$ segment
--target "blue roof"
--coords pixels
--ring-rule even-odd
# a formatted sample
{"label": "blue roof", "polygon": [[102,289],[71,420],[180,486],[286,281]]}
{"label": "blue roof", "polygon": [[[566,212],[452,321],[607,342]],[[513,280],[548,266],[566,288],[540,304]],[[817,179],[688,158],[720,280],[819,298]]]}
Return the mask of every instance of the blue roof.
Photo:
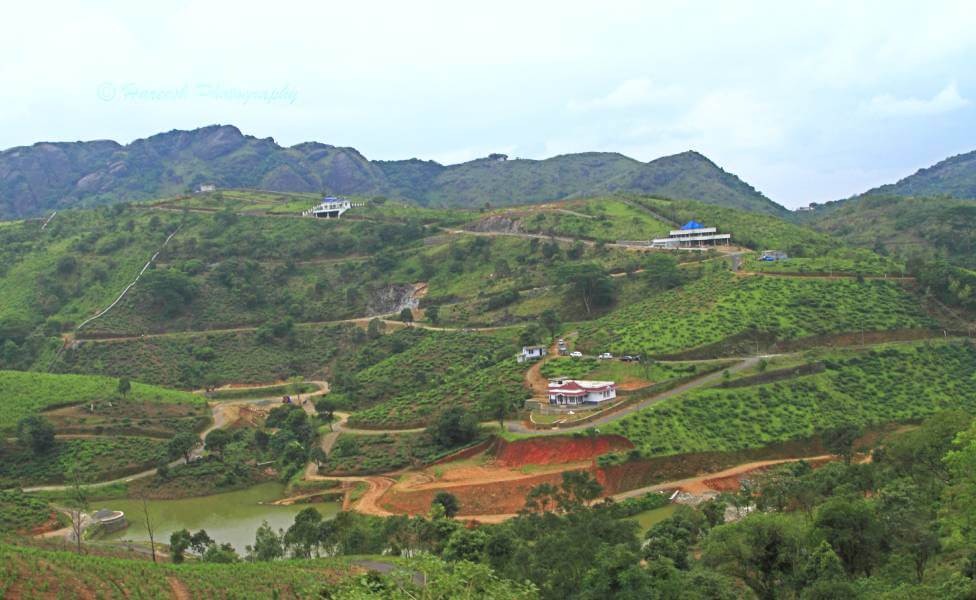
{"label": "blue roof", "polygon": [[342,202],[341,198],[335,197],[325,197],[322,202],[330,203]]}
{"label": "blue roof", "polygon": [[694,220],[693,219],[679,229],[684,230],[700,229],[705,227],[704,225]]}

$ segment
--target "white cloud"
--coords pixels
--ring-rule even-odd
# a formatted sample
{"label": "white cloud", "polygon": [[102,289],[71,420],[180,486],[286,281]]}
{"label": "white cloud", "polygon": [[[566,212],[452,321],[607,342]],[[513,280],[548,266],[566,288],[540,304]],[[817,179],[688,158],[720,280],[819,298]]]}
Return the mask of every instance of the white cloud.
{"label": "white cloud", "polygon": [[580,101],[574,100],[570,101],[568,107],[570,111],[577,112],[608,109],[612,110],[639,107],[645,107],[653,104],[675,100],[681,95],[681,89],[678,85],[656,86],[648,79],[644,78],[627,79],[605,96]]}
{"label": "white cloud", "polygon": [[882,116],[908,116],[931,115],[949,112],[968,106],[971,102],[960,95],[955,82],[951,82],[942,90],[930,99],[908,98],[899,98],[889,94],[876,95],[867,104],[867,110],[874,114]]}

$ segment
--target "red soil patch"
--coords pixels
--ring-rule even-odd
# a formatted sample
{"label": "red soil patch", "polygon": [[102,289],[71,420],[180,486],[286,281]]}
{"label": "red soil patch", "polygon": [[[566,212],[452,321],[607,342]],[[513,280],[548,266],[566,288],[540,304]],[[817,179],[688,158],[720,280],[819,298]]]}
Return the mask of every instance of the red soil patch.
{"label": "red soil patch", "polygon": [[459,515],[466,516],[505,514],[516,513],[524,507],[525,497],[532,488],[543,483],[560,484],[563,476],[557,472],[507,481],[499,481],[486,484],[477,484],[457,486],[441,489],[425,489],[414,491],[399,491],[394,488],[385,494],[380,501],[380,507],[393,513],[415,515],[426,514],[429,510],[434,497],[439,491],[448,491],[458,498],[460,507]]}
{"label": "red soil patch", "polygon": [[596,437],[554,436],[555,437],[536,438],[507,442],[500,440],[494,449],[495,464],[499,466],[518,467],[529,465],[547,465],[572,463],[590,460],[609,452],[629,450],[633,448],[633,443],[621,436],[600,436]]}

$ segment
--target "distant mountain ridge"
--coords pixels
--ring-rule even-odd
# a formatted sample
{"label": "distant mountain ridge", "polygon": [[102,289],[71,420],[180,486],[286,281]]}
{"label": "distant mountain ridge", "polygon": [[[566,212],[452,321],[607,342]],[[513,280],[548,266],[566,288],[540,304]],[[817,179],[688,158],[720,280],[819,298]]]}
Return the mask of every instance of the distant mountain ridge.
{"label": "distant mountain ridge", "polygon": [[893,184],[888,184],[869,190],[860,196],[867,196],[883,194],[903,196],[947,196],[963,199],[976,199],[976,150],[947,158],[927,168],[923,168]]}
{"label": "distant mountain ridge", "polygon": [[225,187],[342,194],[384,195],[428,206],[473,206],[530,203],[616,192],[639,192],[667,198],[686,198],[756,212],[783,215],[788,212],[733,174],[724,171],[703,155],[690,151],[644,163],[617,153],[592,152],[562,155],[542,160],[515,159],[499,154],[455,165],[419,160],[370,161],[355,149],[310,141],[283,148],[271,138],[254,138],[229,125],[214,125],[188,131],[174,130],[122,145],[110,140],[63,143],[42,143],[0,151],[0,219],[36,216],[53,209],[146,199],[179,194],[204,183]]}

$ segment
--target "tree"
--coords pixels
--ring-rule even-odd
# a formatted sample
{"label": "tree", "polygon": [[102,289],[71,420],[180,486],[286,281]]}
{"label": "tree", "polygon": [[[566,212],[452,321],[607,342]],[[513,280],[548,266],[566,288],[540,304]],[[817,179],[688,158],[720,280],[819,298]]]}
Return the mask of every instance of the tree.
{"label": "tree", "polygon": [[322,520],[321,514],[313,507],[307,507],[297,514],[293,523],[284,534],[283,539],[284,546],[290,549],[292,554],[296,558],[311,558],[313,548],[317,547],[319,538],[319,526]]}
{"label": "tree", "polygon": [[439,308],[437,305],[433,305],[425,309],[425,315],[427,319],[430,323],[437,324],[439,321]]}
{"label": "tree", "polygon": [[278,559],[284,556],[283,535],[274,531],[266,521],[263,521],[261,526],[257,530],[255,536],[255,543],[253,547],[249,546],[247,548],[249,560],[264,561],[270,561]]}
{"label": "tree", "polygon": [[117,392],[125,399],[131,390],[131,383],[128,377],[120,377],[118,381],[117,388]]}
{"label": "tree", "polygon": [[156,547],[155,548],[154,532],[148,506],[148,501],[144,493],[141,497],[142,508],[144,521],[149,538],[151,550],[151,554],[153,562],[157,562]]}
{"label": "tree", "polygon": [[185,552],[190,548],[192,541],[190,532],[186,529],[173,532],[170,537],[170,555],[173,562],[178,564],[183,562],[185,557]]}
{"label": "tree", "polygon": [[143,292],[149,297],[151,305],[161,312],[163,316],[172,316],[184,308],[197,294],[198,286],[188,275],[174,268],[159,270],[150,270],[143,275],[140,282]]}
{"label": "tree", "polygon": [[367,337],[370,339],[377,339],[384,333],[385,325],[382,320],[375,318],[370,320],[367,326]]}
{"label": "tree", "polygon": [[870,576],[872,570],[877,561],[882,541],[881,528],[872,506],[866,500],[843,497],[833,497],[819,507],[815,517],[814,526],[831,546],[842,562],[848,574],[852,575],[858,572],[863,572],[865,576]]}
{"label": "tree", "polygon": [[405,307],[400,311],[399,318],[402,322],[407,323],[413,323],[413,312],[409,307]]}
{"label": "tree", "polygon": [[214,544],[208,546],[202,557],[203,562],[227,564],[236,562],[240,559],[232,545],[228,543],[218,545]]}
{"label": "tree", "polygon": [[41,416],[32,415],[21,419],[17,425],[17,436],[19,441],[22,445],[30,447],[35,454],[44,454],[53,448],[55,443],[55,433],[53,425],[45,418]]}
{"label": "tree", "polygon": [[475,416],[459,406],[453,406],[443,411],[432,425],[428,428],[428,432],[437,443],[445,448],[449,448],[464,444],[474,439],[478,434],[478,422]]}
{"label": "tree", "polygon": [[567,284],[567,293],[571,299],[582,302],[587,315],[591,314],[593,309],[610,305],[615,300],[615,288],[612,280],[603,268],[593,263],[582,263],[564,266],[559,272],[559,279]]}
{"label": "tree", "polygon": [[490,396],[486,401],[488,413],[498,420],[500,430],[504,432],[505,428],[504,422],[505,418],[513,407],[513,402],[502,394]]}
{"label": "tree", "polygon": [[740,579],[755,592],[760,599],[767,600],[789,596],[789,589],[795,581],[798,568],[797,560],[801,553],[806,534],[800,522],[790,516],[774,513],[753,513],[742,521],[718,527],[712,530],[704,542],[702,560],[706,565]]}
{"label": "tree", "polygon": [[443,509],[444,516],[448,518],[453,518],[458,513],[460,506],[457,497],[445,491],[441,491],[436,494],[432,502],[432,505],[440,505]]}
{"label": "tree", "polygon": [[560,326],[560,320],[555,310],[551,309],[547,309],[540,314],[539,321],[549,332],[551,336],[555,336]]}
{"label": "tree", "polygon": [[233,437],[231,433],[224,429],[215,429],[208,433],[205,439],[205,449],[210,452],[215,452],[223,461],[223,453],[228,444],[233,441]]}
{"label": "tree", "polygon": [[184,457],[185,463],[189,463],[192,451],[199,443],[198,437],[192,433],[184,431],[176,434],[169,442],[167,448],[169,456],[172,458]]}
{"label": "tree", "polygon": [[72,483],[65,499],[65,504],[68,509],[73,536],[75,540],[77,553],[81,554],[84,528],[83,520],[85,512],[89,509],[89,490],[83,484],[90,478],[80,467],[74,466],[67,473],[68,480]]}
{"label": "tree", "polygon": [[190,537],[190,544],[195,553],[201,555],[211,546],[215,544],[214,540],[209,536],[205,530],[201,529],[195,533]]}
{"label": "tree", "polygon": [[842,457],[846,464],[850,464],[854,453],[854,443],[862,434],[861,428],[855,424],[851,423],[847,423],[826,431],[821,434],[822,443],[827,450],[832,453]]}
{"label": "tree", "polygon": [[599,497],[603,489],[590,472],[582,470],[580,471],[564,471],[562,475],[561,492],[559,501],[560,507],[565,513],[580,509]]}

